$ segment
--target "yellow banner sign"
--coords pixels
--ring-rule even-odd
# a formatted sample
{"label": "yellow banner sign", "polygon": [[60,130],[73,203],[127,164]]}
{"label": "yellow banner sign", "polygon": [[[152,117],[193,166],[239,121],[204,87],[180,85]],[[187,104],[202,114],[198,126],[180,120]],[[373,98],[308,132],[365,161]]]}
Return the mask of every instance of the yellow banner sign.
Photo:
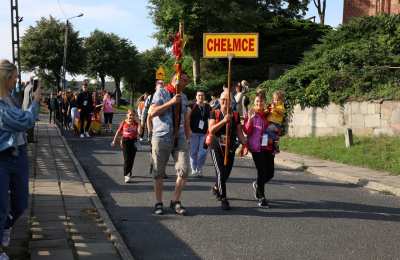
{"label": "yellow banner sign", "polygon": [[203,33],[203,58],[226,58],[231,55],[235,58],[258,58],[259,41],[259,37],[258,33]]}

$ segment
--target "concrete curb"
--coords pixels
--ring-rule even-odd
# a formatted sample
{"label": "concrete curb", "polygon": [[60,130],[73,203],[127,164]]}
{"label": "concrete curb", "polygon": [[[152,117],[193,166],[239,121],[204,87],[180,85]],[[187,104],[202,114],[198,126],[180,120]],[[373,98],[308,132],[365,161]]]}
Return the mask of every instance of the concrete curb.
{"label": "concrete curb", "polygon": [[[275,157],[275,159],[274,161],[276,166],[277,166],[281,169],[288,169],[296,171],[302,171],[306,168],[305,165],[300,163],[284,159]],[[253,159],[250,152],[248,154],[240,158],[245,158],[243,159],[247,160],[253,161]],[[254,163],[248,163],[248,166],[254,166]]]}
{"label": "concrete curb", "polygon": [[331,170],[318,167],[313,167],[309,166],[305,163],[300,163],[296,161],[285,159],[279,158],[275,158],[275,161],[278,165],[289,168],[293,170],[304,171],[311,174],[322,177],[334,180],[348,183],[372,190],[385,193],[390,193],[397,196],[400,196],[400,187],[393,186],[386,184],[380,182],[372,179],[370,179],[366,176],[362,178]]}
{"label": "concrete curb", "polygon": [[275,157],[275,164],[276,164],[284,168],[288,168],[292,170],[301,171],[305,170],[306,166],[302,163],[300,163],[284,159]]}
{"label": "concrete curb", "polygon": [[56,126],[57,131],[61,138],[66,148],[68,153],[72,160],[76,168],[85,188],[88,193],[94,195],[91,198],[96,208],[107,227],[107,231],[110,235],[110,238],[118,252],[123,260],[135,260],[131,253],[124,241],[122,237],[117,230],[114,225],[108,213],[105,209],[94,188],[87,176],[85,171],[78,160],[75,156],[67,142],[65,138],[62,134],[58,126]]}

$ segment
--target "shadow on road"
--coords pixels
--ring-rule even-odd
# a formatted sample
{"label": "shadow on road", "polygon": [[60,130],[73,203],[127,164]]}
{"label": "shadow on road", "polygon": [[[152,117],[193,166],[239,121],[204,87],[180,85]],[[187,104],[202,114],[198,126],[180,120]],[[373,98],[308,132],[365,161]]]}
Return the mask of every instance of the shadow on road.
{"label": "shadow on road", "polygon": [[[148,148],[138,151],[135,163],[135,170],[138,174],[136,183],[127,185],[122,182],[122,161],[120,149],[110,149],[109,145],[111,138],[101,138],[81,139],[67,135],[67,139],[77,157],[80,161],[111,216],[115,224],[123,236],[135,257],[139,259],[200,259],[189,243],[179,237],[180,232],[178,222],[190,222],[197,217],[208,216],[241,216],[260,217],[264,219],[273,218],[313,218],[336,219],[351,219],[396,222],[400,222],[400,210],[396,208],[326,200],[307,201],[291,199],[271,199],[271,209],[262,209],[255,207],[254,200],[243,198],[234,195],[229,199],[236,204],[231,211],[221,211],[220,207],[207,205],[201,206],[189,206],[190,215],[183,220],[179,220],[169,209],[165,216],[153,216],[152,213],[154,200],[152,191],[153,187],[152,179],[148,174]],[[271,185],[283,188],[291,186],[312,186],[310,187],[353,189],[357,185],[311,180],[293,179],[288,178],[276,178],[271,181]],[[190,184],[185,187],[185,192],[194,194],[205,193],[210,197],[210,188],[215,181],[213,176],[209,175],[200,178],[193,178],[189,180]],[[255,174],[232,176],[229,180],[229,184],[246,184],[246,188],[253,181]],[[174,188],[175,177],[171,175],[165,182],[164,191],[172,192]],[[249,171],[253,168],[239,161],[237,169]],[[281,172],[277,171],[275,176],[279,177]],[[171,167],[169,167],[169,173],[173,173]],[[207,164],[209,168],[212,164]],[[247,206],[250,202],[252,206]],[[173,165],[170,161],[169,166]]]}

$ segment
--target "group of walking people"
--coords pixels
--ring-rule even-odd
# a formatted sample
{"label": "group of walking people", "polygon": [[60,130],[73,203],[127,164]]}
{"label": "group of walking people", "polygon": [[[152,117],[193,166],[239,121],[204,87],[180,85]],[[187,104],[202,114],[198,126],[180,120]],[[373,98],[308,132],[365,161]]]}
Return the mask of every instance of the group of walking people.
{"label": "group of walking people", "polygon": [[[152,169],[151,173],[155,181],[154,185],[155,199],[154,214],[161,215],[165,212],[163,197],[163,183],[166,176],[166,167],[170,156],[172,155],[177,176],[174,193],[169,205],[176,214],[183,215],[188,213],[181,200],[182,191],[190,174],[201,178],[203,168],[208,151],[210,151],[216,174],[215,184],[210,189],[220,203],[223,210],[227,210],[231,208],[228,200],[226,184],[233,168],[236,151],[240,144],[251,152],[257,171],[257,180],[251,184],[259,207],[269,207],[268,201],[265,194],[265,184],[274,177],[274,156],[279,150],[278,143],[285,111],[284,106],[283,94],[280,90],[273,94],[273,101],[267,107],[265,94],[261,91],[257,92],[252,109],[248,109],[248,102],[242,94],[238,102],[234,94],[225,89],[211,104],[205,103],[205,92],[197,91],[196,100],[191,106],[185,94],[176,92],[176,89],[182,89],[190,82],[187,74],[182,74],[179,79],[174,75],[170,84],[157,83],[156,89],[153,95],[146,97],[146,102],[150,102],[148,112],[145,108],[143,113],[147,113],[147,127],[151,135],[151,161]],[[134,177],[132,171],[134,158],[137,150],[135,143],[145,127],[143,123],[143,114],[140,118],[135,110],[129,110],[126,119],[121,123],[114,137],[112,145],[116,144],[118,136],[122,136],[120,140],[120,144],[124,152],[124,170],[125,182],[132,182]],[[227,163],[225,159],[225,145],[229,144],[227,151]],[[244,105],[239,112],[237,108],[239,103]],[[229,135],[228,143],[226,133],[227,126]]]}
{"label": "group of walking people", "polygon": [[[56,94],[52,92],[46,101],[49,112],[49,123],[54,123],[59,122],[60,126],[65,130],[69,130],[74,129],[76,133],[78,133],[81,138],[90,137],[90,133],[98,132],[101,130],[95,128],[101,127],[100,111],[104,111],[104,128],[106,132],[112,132],[112,122],[114,111],[113,107],[114,101],[111,97],[110,93],[106,91],[99,93],[95,92],[90,92],[88,88],[88,80],[84,80],[80,92],[60,91]],[[95,127],[91,124],[94,119],[100,124]]]}
{"label": "group of walking people", "polygon": [[[195,176],[201,176],[208,149],[210,151],[216,174],[215,184],[211,187],[211,191],[220,202],[223,210],[230,209],[226,185],[234,164],[235,152],[239,145],[246,146],[251,153],[257,170],[257,180],[251,184],[259,207],[268,207],[268,201],[265,194],[265,184],[274,177],[274,154],[279,151],[278,142],[284,114],[283,93],[278,91],[273,94],[273,102],[267,106],[265,102],[266,98],[263,92],[257,92],[253,108],[248,109],[245,98],[235,99],[239,94],[229,93],[226,89],[208,105],[205,101],[205,92],[197,91],[195,103],[190,105],[185,93],[177,93],[176,89],[183,89],[189,82],[188,76],[183,73],[179,78],[175,75],[167,86],[158,80],[154,94],[144,98],[143,110],[140,119],[136,110],[129,110],[126,118],[119,126],[111,144],[115,146],[120,135],[120,144],[123,149],[125,182],[130,182],[133,178],[132,170],[136,151],[136,142],[146,127],[151,136],[151,160],[155,197],[154,214],[159,215],[164,214],[163,193],[163,184],[166,173],[166,168],[170,155],[174,159],[177,178],[174,193],[169,205],[177,215],[187,215],[187,210],[181,201],[182,192],[190,173]],[[6,60],[0,60],[0,234],[1,248],[9,245],[12,226],[28,206],[28,188],[29,168],[28,164],[26,131],[33,128],[38,117],[41,94],[40,82],[36,82],[30,104],[22,110],[12,95],[17,80],[18,72],[15,65]],[[80,135],[83,139],[88,133],[93,109],[100,105],[103,109],[110,129],[112,121],[112,101],[109,94],[105,93],[103,100],[99,105],[89,92],[87,82],[83,83],[81,94],[75,95],[69,100],[69,107],[63,105],[62,100],[69,99],[64,95],[61,101],[61,113],[76,111],[80,113]],[[8,259],[7,255],[0,249],[0,260]],[[241,111],[234,107],[244,103]],[[226,133],[227,126],[229,134],[228,143]],[[224,160],[226,149],[228,161]],[[53,111],[56,104],[50,103]],[[54,120],[54,113],[49,118]],[[229,147],[225,149],[227,142]]]}

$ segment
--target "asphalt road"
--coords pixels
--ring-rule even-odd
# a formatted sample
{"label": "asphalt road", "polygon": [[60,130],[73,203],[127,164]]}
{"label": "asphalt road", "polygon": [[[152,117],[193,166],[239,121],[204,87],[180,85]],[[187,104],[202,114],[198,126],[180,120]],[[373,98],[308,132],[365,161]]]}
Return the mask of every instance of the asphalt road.
{"label": "asphalt road", "polygon": [[[268,197],[271,201],[272,209],[258,209],[252,194],[251,183],[255,177],[256,173],[251,160],[237,160],[228,184],[228,195],[233,209],[229,211],[222,211],[219,204],[211,194],[210,189],[214,182],[214,169],[208,158],[203,178],[191,178],[184,191],[182,201],[189,211],[189,216],[183,217],[174,215],[170,209],[165,216],[152,216],[154,201],[152,181],[149,175],[149,156],[148,147],[142,147],[137,154],[134,169],[137,181],[132,184],[123,184],[122,153],[119,149],[110,147],[111,137],[93,137],[89,139],[81,139],[67,134],[67,139],[77,157],[86,171],[118,230],[119,230],[136,259],[400,259],[400,198],[389,195],[374,193],[356,186],[322,179],[306,173],[281,169],[277,168],[275,177],[267,187]],[[167,171],[171,177],[165,183],[164,204],[169,205],[174,185],[172,163]]]}

